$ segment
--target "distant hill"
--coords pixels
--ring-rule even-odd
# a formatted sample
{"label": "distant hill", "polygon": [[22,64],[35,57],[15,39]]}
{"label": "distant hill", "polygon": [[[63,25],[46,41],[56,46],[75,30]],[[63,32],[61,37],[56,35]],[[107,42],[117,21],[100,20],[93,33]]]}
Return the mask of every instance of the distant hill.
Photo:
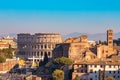
{"label": "distant hill", "polygon": [[[101,40],[102,41],[106,41],[107,38],[106,33],[101,33],[91,34],[85,33],[73,32],[75,33],[71,33],[66,35],[62,35],[63,39],[64,40],[71,37],[78,37],[82,35],[88,35],[88,40],[93,40],[97,41]],[[12,37],[17,38],[17,34],[15,33],[10,33],[8,34],[0,34],[0,37],[4,37],[8,36]],[[120,31],[119,33],[115,33],[114,35],[114,39],[120,38]]]}
{"label": "distant hill", "polygon": [[[102,41],[106,41],[107,40],[107,36],[106,33],[99,33],[93,34],[83,33],[73,32],[75,33],[66,34],[68,35],[63,35],[63,40],[64,40],[71,37],[78,37],[82,35],[88,35],[88,40],[93,40],[97,41],[101,40]],[[114,39],[120,38],[120,31],[119,33],[115,33],[114,35]]]}
{"label": "distant hill", "polygon": [[0,38],[9,36],[15,38],[17,38],[17,34],[15,33],[11,33],[7,34],[0,34]]}

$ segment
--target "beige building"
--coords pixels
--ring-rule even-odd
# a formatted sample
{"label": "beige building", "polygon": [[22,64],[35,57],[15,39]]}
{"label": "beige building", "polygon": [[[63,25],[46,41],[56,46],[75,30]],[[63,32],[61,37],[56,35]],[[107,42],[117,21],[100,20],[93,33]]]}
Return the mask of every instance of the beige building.
{"label": "beige building", "polygon": [[[8,37],[0,38],[0,42],[4,43],[2,44],[8,44],[9,45],[8,49],[9,47],[13,48],[17,48],[17,44],[16,39],[15,39],[11,37],[7,36]],[[8,45],[4,45],[6,46]]]}
{"label": "beige building", "polygon": [[[74,63],[74,72],[72,74],[72,80],[75,79],[76,76],[79,76],[80,79],[78,80],[101,80],[99,79],[100,75],[104,75],[102,77],[102,80],[103,80],[103,78],[106,78],[110,76],[116,79],[117,80],[119,80],[120,78],[120,74],[119,76],[120,72],[120,62],[119,61],[115,62],[116,61],[112,61],[108,60],[110,61],[98,61],[90,62],[92,61],[87,62],[79,61],[81,62]],[[101,74],[100,72],[101,70]]]}
{"label": "beige building", "polygon": [[85,35],[83,35],[77,38],[70,38],[66,40],[64,40],[66,41],[62,43],[57,45],[53,51],[54,58],[65,56],[63,57],[67,57],[71,59],[76,62],[76,61],[83,60],[89,60],[97,58],[96,57],[96,56],[90,48],[91,48],[91,44],[87,41],[87,36]]}
{"label": "beige building", "polygon": [[0,47],[1,51],[3,49],[9,48],[9,44],[5,42],[1,41],[0,42]]}
{"label": "beige building", "polygon": [[45,54],[47,54],[48,58],[52,58],[52,51],[55,47],[56,44],[62,43],[62,38],[60,34],[54,33],[37,33],[33,35],[29,34],[18,34],[18,42],[17,40],[18,44],[19,54],[20,54],[27,58],[31,60],[33,60],[33,55],[34,57],[34,59],[37,60],[43,60]]}

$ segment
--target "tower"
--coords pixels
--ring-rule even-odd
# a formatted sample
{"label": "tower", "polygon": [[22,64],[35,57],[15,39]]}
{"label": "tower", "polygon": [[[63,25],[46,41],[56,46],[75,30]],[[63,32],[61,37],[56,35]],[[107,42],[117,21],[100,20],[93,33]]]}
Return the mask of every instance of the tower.
{"label": "tower", "polygon": [[112,54],[113,52],[113,30],[109,29],[108,31],[107,29],[107,39],[108,51],[108,55]]}

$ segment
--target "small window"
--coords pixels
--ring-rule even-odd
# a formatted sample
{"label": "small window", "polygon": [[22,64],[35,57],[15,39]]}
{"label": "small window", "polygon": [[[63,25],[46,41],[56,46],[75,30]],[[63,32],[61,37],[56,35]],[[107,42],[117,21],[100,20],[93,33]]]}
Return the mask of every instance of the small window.
{"label": "small window", "polygon": [[41,52],[41,56],[43,56],[43,52]]}
{"label": "small window", "polygon": [[95,65],[95,69],[97,66],[98,65]]}
{"label": "small window", "polygon": [[91,77],[90,80],[93,80]]}
{"label": "small window", "polygon": [[50,52],[48,52],[48,56],[50,56]]}
{"label": "small window", "polygon": [[109,65],[109,68],[111,68],[111,65]]}
{"label": "small window", "polygon": [[93,73],[93,69],[92,70],[91,68],[90,73]]}
{"label": "small window", "polygon": [[114,72],[115,74],[115,71]]}
{"label": "small window", "polygon": [[111,71],[108,72],[111,73]]}
{"label": "small window", "polygon": [[114,76],[113,76],[114,78],[116,77]]}
{"label": "small window", "polygon": [[81,70],[81,73],[83,73],[83,70]]}
{"label": "small window", "polygon": [[92,65],[89,66],[92,67]]}
{"label": "small window", "polygon": [[95,72],[96,74],[96,71]]}
{"label": "small window", "polygon": [[43,45],[41,45],[41,49],[43,49]]}
{"label": "small window", "polygon": [[39,56],[39,52],[37,52],[37,56]]}
{"label": "small window", "polygon": [[118,72],[119,74],[119,71]]}
{"label": "small window", "polygon": [[47,45],[44,46],[46,50],[47,46]]}

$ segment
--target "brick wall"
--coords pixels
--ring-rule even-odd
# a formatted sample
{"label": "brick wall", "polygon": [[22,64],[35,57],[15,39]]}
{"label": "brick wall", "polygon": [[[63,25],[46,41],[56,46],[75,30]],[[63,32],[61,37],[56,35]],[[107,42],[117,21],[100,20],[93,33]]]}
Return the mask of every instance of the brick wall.
{"label": "brick wall", "polygon": [[2,73],[6,72],[10,70],[17,64],[18,64],[19,61],[17,60],[9,60],[11,61],[7,61],[3,63],[0,63],[0,73]]}

